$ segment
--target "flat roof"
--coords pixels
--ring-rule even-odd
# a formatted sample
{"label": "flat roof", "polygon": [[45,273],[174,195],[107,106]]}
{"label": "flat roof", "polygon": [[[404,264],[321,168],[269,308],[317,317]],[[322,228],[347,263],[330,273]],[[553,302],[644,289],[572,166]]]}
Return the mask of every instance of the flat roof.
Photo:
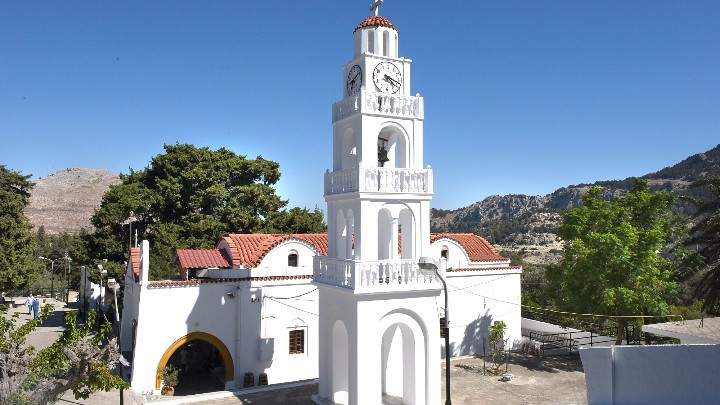
{"label": "flat roof", "polygon": [[642,330],[647,333],[679,339],[691,339],[698,342],[711,343],[720,343],[720,317],[697,319],[681,321],[674,321],[662,323],[643,325]]}

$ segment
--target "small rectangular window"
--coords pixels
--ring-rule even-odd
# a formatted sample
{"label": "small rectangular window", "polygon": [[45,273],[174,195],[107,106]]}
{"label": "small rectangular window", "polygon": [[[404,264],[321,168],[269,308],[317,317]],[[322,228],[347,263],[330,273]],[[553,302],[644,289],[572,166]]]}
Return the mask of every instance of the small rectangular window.
{"label": "small rectangular window", "polygon": [[298,254],[296,253],[292,253],[288,255],[288,266],[293,267],[298,267]]}
{"label": "small rectangular window", "polygon": [[304,353],[304,330],[291,330],[289,333],[289,354],[300,354]]}

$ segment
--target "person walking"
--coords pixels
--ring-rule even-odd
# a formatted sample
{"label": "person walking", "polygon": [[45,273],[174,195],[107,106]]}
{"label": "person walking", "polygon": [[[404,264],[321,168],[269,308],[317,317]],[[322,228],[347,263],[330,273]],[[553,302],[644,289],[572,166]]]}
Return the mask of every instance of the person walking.
{"label": "person walking", "polygon": [[32,307],[34,318],[35,319],[37,320],[39,318],[40,308],[40,301],[38,298],[34,298],[32,302]]}
{"label": "person walking", "polygon": [[28,315],[30,315],[32,314],[32,310],[34,298],[32,294],[30,294],[27,298],[25,302],[26,307],[27,305],[28,311]]}

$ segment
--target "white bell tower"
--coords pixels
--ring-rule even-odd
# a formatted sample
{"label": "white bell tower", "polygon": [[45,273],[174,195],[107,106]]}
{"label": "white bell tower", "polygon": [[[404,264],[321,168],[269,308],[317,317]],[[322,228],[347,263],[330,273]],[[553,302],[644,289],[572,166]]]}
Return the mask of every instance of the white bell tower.
{"label": "white bell tower", "polygon": [[393,401],[405,404],[437,404],[440,400],[440,357],[439,322],[436,302],[441,286],[436,277],[419,273],[417,262],[419,257],[429,255],[430,235],[430,202],[433,191],[432,169],[423,166],[423,98],[411,93],[411,60],[398,56],[399,42],[397,28],[377,11],[383,0],[374,0],[370,14],[354,30],[354,58],[342,68],[342,99],[333,105],[333,170],[325,172],[325,198],[327,206],[329,254],[315,258],[314,281],[319,289],[319,393],[315,402],[366,405]]}

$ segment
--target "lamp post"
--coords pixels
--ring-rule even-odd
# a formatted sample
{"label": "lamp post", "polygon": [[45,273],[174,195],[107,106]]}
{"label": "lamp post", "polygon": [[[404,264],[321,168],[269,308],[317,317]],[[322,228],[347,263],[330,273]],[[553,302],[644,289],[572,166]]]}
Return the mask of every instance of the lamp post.
{"label": "lamp post", "polygon": [[439,273],[437,263],[430,257],[421,257],[418,262],[418,265],[421,271],[425,273],[431,273],[438,277],[442,283],[444,291],[445,309],[445,324],[443,328],[445,343],[445,377],[446,405],[451,405],[451,394],[450,361],[449,327],[450,323],[448,297],[448,292],[446,282],[443,276]]}
{"label": "lamp post", "polygon": [[96,318],[96,326],[99,331],[101,322],[100,315],[104,316],[103,306],[104,302],[103,276],[107,275],[107,270],[103,269],[103,265],[99,264],[98,266],[98,270],[100,282],[100,293],[98,309],[98,315]]}
{"label": "lamp post", "polygon": [[69,304],[69,293],[70,285],[69,281],[70,267],[70,263],[72,260],[69,256],[67,252],[66,251],[64,258],[65,259],[67,264],[66,275],[66,285],[65,300],[66,304]]}
{"label": "lamp post", "polygon": [[[117,294],[120,288],[119,283],[113,278],[109,278],[107,281],[107,286],[113,291],[115,311],[115,332],[118,339],[118,349],[120,352],[120,341],[119,337],[120,331],[120,320],[117,301]],[[123,388],[120,388],[120,405],[124,405],[124,392]],[[123,375],[123,365],[121,360],[119,364],[121,378]]]}

